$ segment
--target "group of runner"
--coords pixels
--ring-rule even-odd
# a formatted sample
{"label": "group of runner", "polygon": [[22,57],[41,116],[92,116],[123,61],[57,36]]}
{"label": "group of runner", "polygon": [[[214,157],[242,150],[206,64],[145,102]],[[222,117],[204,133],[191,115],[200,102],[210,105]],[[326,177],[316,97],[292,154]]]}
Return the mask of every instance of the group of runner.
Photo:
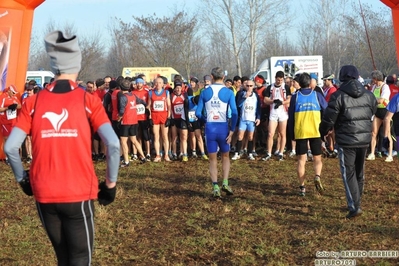
{"label": "group of runner", "polygon": [[[85,88],[87,92],[98,96],[101,100],[115,131],[121,140],[122,153],[121,167],[129,166],[131,161],[139,160],[142,162],[151,161],[155,162],[177,160],[188,162],[190,153],[192,158],[200,158],[208,160],[204,138],[204,129],[206,121],[196,118],[195,113],[201,92],[211,84],[211,75],[205,75],[202,81],[192,76],[187,85],[178,74],[170,84],[165,77],[159,77],[147,84],[145,75],[141,74],[136,77],[119,77],[114,79],[110,76],[87,82]],[[260,153],[265,153],[261,160],[266,161],[271,159],[284,160],[286,156],[296,157],[296,143],[288,133],[287,125],[289,118],[288,109],[291,97],[299,88],[298,77],[288,77],[280,70],[271,85],[266,86],[266,80],[260,74],[252,79],[236,76],[232,79],[224,79],[224,85],[233,91],[239,114],[239,119],[233,135],[231,144],[232,160],[246,159],[255,161]],[[386,105],[399,90],[395,83],[396,76],[389,76],[385,79],[380,71],[372,72],[372,84],[364,84],[377,96],[386,100],[378,106],[368,160],[372,160],[383,155],[383,141],[385,133],[381,125],[386,113]],[[16,95],[16,89],[10,86],[2,96],[0,109],[3,137],[7,138],[16,120],[17,110],[23,106]],[[338,88],[334,74],[329,74],[323,77],[323,87],[317,86],[318,78],[315,74],[311,74],[311,88],[322,94],[327,102]],[[334,134],[330,134],[322,145],[323,155],[327,157],[337,157],[337,152]],[[93,133],[93,161],[105,160],[104,147],[97,133]],[[27,81],[22,101],[36,92],[38,87],[34,81]],[[26,162],[32,162],[31,140],[29,135],[25,142]],[[393,161],[394,146],[385,150],[386,162]],[[395,127],[399,127],[396,115],[392,115]],[[308,160],[313,158],[309,145]]]}
{"label": "group of runner", "polygon": [[[121,137],[123,153],[122,167],[128,166],[130,161],[136,160],[156,162],[178,160],[187,162],[190,154],[193,158],[200,157],[207,161],[206,145],[204,138],[204,129],[206,121],[198,118],[195,114],[199,97],[202,91],[212,83],[210,75],[205,75],[202,84],[197,77],[190,78],[190,82],[186,85],[181,76],[176,76],[171,86],[166,77],[158,77],[152,83],[148,84],[144,75],[140,75],[136,77],[120,77],[113,80],[110,76],[91,82],[87,82],[86,90],[100,97],[117,134]],[[287,77],[283,71],[276,72],[275,81],[270,85],[266,85],[266,80],[260,74],[251,80],[247,77],[236,76],[232,79],[224,79],[224,85],[233,91],[236,101],[239,117],[239,121],[236,126],[231,143],[232,160],[238,160],[243,158],[266,161],[272,159],[283,160],[288,156],[292,158],[296,156],[296,143],[288,133],[288,124],[289,116],[288,109],[291,97],[300,87],[298,82],[299,74],[295,77]],[[328,103],[331,96],[338,88],[334,74],[328,74],[323,77],[323,86],[319,88],[317,75],[311,74],[310,88],[321,94]],[[382,88],[382,97],[389,101],[398,90],[395,84],[387,86],[374,71],[371,88],[376,96],[380,97],[378,88]],[[325,157],[337,157],[337,152],[334,134],[330,134],[322,145],[322,150]],[[98,136],[94,134],[93,149],[93,160],[99,160],[103,158]],[[377,156],[383,155],[383,135],[377,138],[377,133],[375,139],[381,140],[377,145]],[[393,160],[392,154],[386,149],[387,163]],[[309,145],[307,156],[309,161],[313,158]],[[384,134],[381,124],[376,124],[375,128],[380,129],[380,134]],[[383,119],[383,115],[377,114],[377,119]],[[263,157],[259,158],[258,153],[264,153]],[[392,75],[386,79],[390,82]],[[371,155],[367,159],[374,159]],[[128,122],[127,116],[131,117]]]}

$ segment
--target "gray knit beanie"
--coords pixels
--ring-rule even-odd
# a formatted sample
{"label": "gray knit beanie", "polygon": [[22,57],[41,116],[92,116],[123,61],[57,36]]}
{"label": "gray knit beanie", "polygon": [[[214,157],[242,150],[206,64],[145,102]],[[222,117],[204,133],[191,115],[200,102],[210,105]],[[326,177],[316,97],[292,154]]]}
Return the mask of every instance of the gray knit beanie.
{"label": "gray knit beanie", "polygon": [[63,74],[76,74],[80,72],[81,66],[81,62],[82,58],[81,51],[79,46],[77,37],[75,35],[70,38],[65,38],[61,31],[55,31],[48,34],[45,38],[45,44],[46,50],[50,58],[50,65],[52,70],[54,74],[58,75]]}

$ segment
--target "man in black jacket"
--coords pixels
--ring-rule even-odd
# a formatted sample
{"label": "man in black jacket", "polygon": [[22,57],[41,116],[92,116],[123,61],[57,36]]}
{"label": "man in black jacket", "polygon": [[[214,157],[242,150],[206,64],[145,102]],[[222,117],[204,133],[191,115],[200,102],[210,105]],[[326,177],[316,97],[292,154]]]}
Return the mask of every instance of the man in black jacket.
{"label": "man in black jacket", "polygon": [[339,78],[342,83],[339,90],[331,96],[328,106],[323,115],[322,121],[320,124],[320,132],[323,139],[334,129],[340,161],[341,172],[344,184],[349,212],[346,218],[350,219],[359,215],[363,212],[360,207],[363,190],[364,180],[364,164],[368,146],[371,140],[372,128],[372,119],[377,109],[377,103],[376,99],[372,93],[366,90],[358,80],[359,74],[355,66],[351,65],[346,65],[341,68]]}

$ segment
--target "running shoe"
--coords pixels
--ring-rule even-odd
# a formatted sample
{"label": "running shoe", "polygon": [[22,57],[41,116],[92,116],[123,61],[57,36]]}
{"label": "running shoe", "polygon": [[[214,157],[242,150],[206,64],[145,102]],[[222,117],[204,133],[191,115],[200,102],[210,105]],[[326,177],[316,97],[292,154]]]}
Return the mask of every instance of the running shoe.
{"label": "running shoe", "polygon": [[296,156],[296,152],[297,151],[293,150],[289,153],[289,157],[292,158],[294,158]]}
{"label": "running shoe", "polygon": [[371,161],[375,160],[375,155],[371,153],[367,156],[366,160],[369,161]]}
{"label": "running shoe", "polygon": [[222,185],[222,191],[223,191],[228,195],[233,195],[233,192],[230,186],[226,185]]}
{"label": "running shoe", "polygon": [[26,162],[26,163],[30,164],[32,162],[32,158],[31,157],[27,157]]}
{"label": "running shoe", "polygon": [[194,158],[198,158],[198,154],[197,156],[196,152],[192,152],[192,157]]}
{"label": "running shoe", "polygon": [[283,161],[284,159],[284,157],[282,153],[281,152],[278,156],[279,161]]}
{"label": "running shoe", "polygon": [[101,161],[106,160],[106,155],[102,153],[100,153],[98,157],[98,161]]}
{"label": "running shoe", "polygon": [[147,162],[146,158],[144,157],[140,159],[140,163],[143,164]]}
{"label": "running shoe", "polygon": [[253,157],[257,157],[258,155],[255,150],[253,151],[251,152],[253,153],[251,153]]}
{"label": "running shoe", "polygon": [[238,152],[236,152],[234,156],[233,155],[232,160],[236,160],[240,159],[241,156],[240,156]]}
{"label": "running shoe", "polygon": [[346,216],[347,219],[352,219],[358,216],[362,215],[362,211],[359,207],[358,209],[354,211],[350,211]]}
{"label": "running shoe", "polygon": [[254,161],[255,159],[255,158],[251,152],[248,157],[248,160]]}
{"label": "running shoe", "polygon": [[321,183],[320,176],[316,176],[314,180],[314,183],[317,191],[321,194],[324,189]]}
{"label": "running shoe", "polygon": [[8,158],[6,158],[5,161],[6,165],[10,165]]}
{"label": "running shoe", "polygon": [[330,149],[326,148],[323,150],[323,153],[324,157],[329,158],[332,156],[332,151]]}
{"label": "running shoe", "polygon": [[307,155],[307,161],[313,161],[313,156],[311,150],[308,150]]}
{"label": "running shoe", "polygon": [[385,160],[385,162],[392,162],[393,161],[393,157],[392,156],[388,156]]}
{"label": "running shoe", "polygon": [[122,162],[120,166],[122,168],[128,167],[129,166],[129,162],[122,161]]}
{"label": "running shoe", "polygon": [[151,155],[149,154],[146,155],[146,160],[149,161],[151,161]]}
{"label": "running shoe", "polygon": [[300,189],[299,194],[300,196],[304,197],[306,195],[306,191],[305,186],[299,186]]}
{"label": "running shoe", "polygon": [[183,155],[182,160],[182,162],[188,162],[188,156],[187,155]]}
{"label": "running shoe", "polygon": [[267,161],[271,159],[271,155],[267,153],[266,152],[266,156],[262,158],[262,161]]}
{"label": "running shoe", "polygon": [[169,162],[171,162],[171,158],[170,160],[169,156],[165,155],[164,160],[164,161]]}
{"label": "running shoe", "polygon": [[382,158],[382,153],[381,152],[377,152],[377,158]]}
{"label": "running shoe", "polygon": [[278,150],[277,149],[274,153],[274,156],[278,157],[277,156],[279,155],[280,151]]}
{"label": "running shoe", "polygon": [[153,162],[161,162],[161,160],[162,160],[160,155],[158,155],[154,158]]}
{"label": "running shoe", "polygon": [[221,194],[219,186],[214,186],[213,193],[213,197],[216,198],[220,198],[221,196]]}
{"label": "running shoe", "polygon": [[201,159],[205,160],[209,160],[208,156],[205,154],[204,154],[200,156],[203,158]]}
{"label": "running shoe", "polygon": [[138,159],[138,158],[136,154],[133,154],[131,157],[131,161],[137,161]]}

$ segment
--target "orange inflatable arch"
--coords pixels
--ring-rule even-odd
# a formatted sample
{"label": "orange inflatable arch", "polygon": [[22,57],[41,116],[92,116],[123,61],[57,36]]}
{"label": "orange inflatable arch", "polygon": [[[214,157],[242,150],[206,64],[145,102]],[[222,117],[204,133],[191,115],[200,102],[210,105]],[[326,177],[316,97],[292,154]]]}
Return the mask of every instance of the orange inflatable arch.
{"label": "orange inflatable arch", "polygon": [[398,66],[399,64],[399,0],[382,0],[380,1],[392,9],[392,16],[394,32],[395,40],[396,44],[397,58]]}
{"label": "orange inflatable arch", "polygon": [[[4,89],[12,84],[16,86],[19,94],[23,94],[29,57],[29,49],[34,10],[38,6],[46,0],[1,0],[0,3],[0,95]],[[3,159],[5,158],[2,147],[3,147],[3,140],[0,133],[0,158]]]}

